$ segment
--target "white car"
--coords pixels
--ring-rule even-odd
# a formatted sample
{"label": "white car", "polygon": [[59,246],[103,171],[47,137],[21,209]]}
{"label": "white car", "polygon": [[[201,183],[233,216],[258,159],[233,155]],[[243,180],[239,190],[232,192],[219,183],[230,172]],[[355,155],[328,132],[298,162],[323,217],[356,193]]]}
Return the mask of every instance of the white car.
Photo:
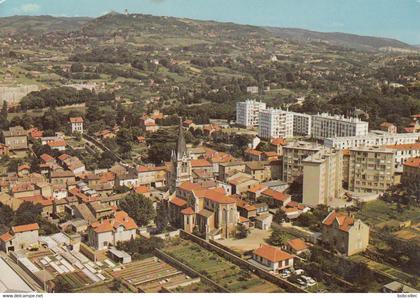
{"label": "white car", "polygon": [[301,275],[300,278],[304,280],[308,286],[313,286],[317,284],[315,280],[310,277],[303,275]]}
{"label": "white car", "polygon": [[298,269],[293,272],[297,275],[301,275],[304,274],[304,270],[300,269]]}
{"label": "white car", "polygon": [[306,281],[300,278],[298,278],[297,281],[297,283],[303,287],[306,287],[307,285],[307,283],[305,282]]}

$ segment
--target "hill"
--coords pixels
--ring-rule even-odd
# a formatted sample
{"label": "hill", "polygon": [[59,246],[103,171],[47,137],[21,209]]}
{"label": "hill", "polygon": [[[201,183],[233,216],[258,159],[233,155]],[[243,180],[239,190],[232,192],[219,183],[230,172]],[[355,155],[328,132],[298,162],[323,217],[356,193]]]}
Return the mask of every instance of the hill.
{"label": "hill", "polygon": [[352,49],[373,51],[378,50],[387,50],[391,49],[398,50],[398,49],[405,50],[416,50],[413,46],[394,39],[367,36],[363,36],[352,34],[336,32],[330,33],[317,32],[308,30],[293,28],[281,28],[267,27],[266,29],[278,37],[287,40],[299,42],[311,42],[309,41],[325,42],[334,45]]}
{"label": "hill", "polygon": [[95,19],[83,17],[24,16],[0,18],[0,35],[21,32],[39,34],[60,31],[67,32],[80,30],[90,36],[109,36],[120,33],[129,33],[135,36],[148,34],[177,35],[177,38],[188,37],[206,36],[210,38],[216,36],[223,39],[239,39],[257,35],[261,37],[275,37],[292,42],[305,43],[320,42],[335,46],[364,51],[382,51],[386,50],[399,51],[414,51],[418,48],[394,39],[364,36],[339,32],[329,33],[317,32],[308,30],[292,28],[262,27],[210,21],[205,21],[171,17],[162,17],[140,14],[131,14],[127,16],[113,12]]}
{"label": "hill", "polygon": [[63,17],[41,16],[14,16],[10,17],[0,18],[0,36],[2,35],[13,34],[21,32],[37,34],[47,33],[51,32],[60,31],[66,32],[78,30],[85,24],[90,20],[90,18],[82,17]]}

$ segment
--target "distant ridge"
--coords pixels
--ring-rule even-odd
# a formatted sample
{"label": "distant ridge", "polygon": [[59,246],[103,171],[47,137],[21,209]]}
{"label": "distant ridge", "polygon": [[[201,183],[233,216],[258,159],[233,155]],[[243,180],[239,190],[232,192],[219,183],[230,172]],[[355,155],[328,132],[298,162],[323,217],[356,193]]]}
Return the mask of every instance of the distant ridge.
{"label": "distant ridge", "polygon": [[[285,40],[301,43],[316,42],[327,43],[334,46],[364,51],[419,51],[420,45],[414,46],[405,43],[394,39],[377,37],[361,36],[353,34],[336,32],[330,33],[318,32],[309,30],[293,28],[262,27],[247,25],[241,25],[228,22],[224,22],[193,20],[182,18],[156,16],[140,14],[132,15],[138,18],[131,21],[139,23],[140,21],[144,27],[157,25],[171,27],[187,26],[188,30],[197,31],[206,28],[225,30],[239,30],[243,35],[246,31],[262,34],[272,35]],[[111,26],[115,29],[124,29],[121,21],[124,15],[117,12],[113,11],[95,19],[86,17],[64,17],[42,16],[16,16],[0,18],[0,36],[7,34],[19,32],[28,32],[36,34],[40,34],[58,31],[68,32],[88,29],[92,32],[105,30],[101,26],[107,27]]]}

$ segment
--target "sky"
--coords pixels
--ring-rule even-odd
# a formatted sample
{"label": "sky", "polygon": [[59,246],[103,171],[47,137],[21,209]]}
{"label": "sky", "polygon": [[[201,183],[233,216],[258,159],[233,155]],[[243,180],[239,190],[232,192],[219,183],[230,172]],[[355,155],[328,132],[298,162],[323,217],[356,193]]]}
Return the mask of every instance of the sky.
{"label": "sky", "polygon": [[156,15],[182,17],[207,20],[226,21],[238,23],[265,26],[302,28],[316,31],[329,32],[343,32],[364,35],[394,38],[410,44],[420,44],[420,0],[0,0],[0,16],[23,15],[85,16],[96,17],[111,11],[123,12],[126,8],[131,13],[140,13]]}

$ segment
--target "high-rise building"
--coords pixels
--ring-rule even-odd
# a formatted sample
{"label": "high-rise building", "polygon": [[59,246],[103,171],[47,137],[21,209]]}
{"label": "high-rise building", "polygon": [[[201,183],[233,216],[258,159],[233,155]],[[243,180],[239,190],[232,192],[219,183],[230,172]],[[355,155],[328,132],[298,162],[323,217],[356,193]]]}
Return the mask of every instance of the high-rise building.
{"label": "high-rise building", "polygon": [[293,115],[286,111],[280,109],[276,109],[268,108],[270,109],[261,110],[259,113],[259,137],[266,139],[270,139],[282,137],[285,138],[293,137]]}
{"label": "high-rise building", "polygon": [[238,102],[236,105],[236,123],[243,127],[249,128],[258,127],[259,121],[259,111],[266,109],[266,104],[262,102],[259,102],[255,100],[247,100],[243,102]]}
{"label": "high-rise building", "polygon": [[333,200],[342,196],[343,192],[342,181],[342,167],[343,163],[342,154],[340,150],[329,149],[325,148],[309,156],[302,161],[303,169],[303,204],[313,207],[315,207],[320,204],[328,205]]}
{"label": "high-rise building", "polygon": [[314,115],[312,117],[312,135],[314,138],[321,139],[337,137],[365,136],[368,134],[368,122],[363,121],[358,118],[350,117],[348,118],[344,116],[340,115],[332,115],[325,113]]}
{"label": "high-rise building", "polygon": [[350,148],[349,175],[348,173],[349,180],[348,183],[349,190],[356,193],[369,194],[377,194],[382,193],[394,184],[395,162],[394,151],[391,149],[376,147],[359,147],[355,148]]}
{"label": "high-rise building", "polygon": [[353,147],[360,147],[383,146],[387,145],[408,144],[412,144],[418,142],[420,139],[420,133],[401,133],[393,134],[381,131],[370,131],[372,132],[365,136],[341,137],[328,138],[324,140],[324,145],[327,147],[341,149],[345,149]]}
{"label": "high-rise building", "polygon": [[319,145],[319,144],[300,141],[298,142],[293,142],[289,143],[283,147],[283,163],[282,180],[288,183],[291,183],[303,175],[303,166],[302,162],[309,156],[323,149],[323,146]]}
{"label": "high-rise building", "polygon": [[312,116],[308,114],[299,113],[293,112],[288,112],[292,114],[293,118],[293,135],[296,136],[309,136],[311,135],[312,125]]}

